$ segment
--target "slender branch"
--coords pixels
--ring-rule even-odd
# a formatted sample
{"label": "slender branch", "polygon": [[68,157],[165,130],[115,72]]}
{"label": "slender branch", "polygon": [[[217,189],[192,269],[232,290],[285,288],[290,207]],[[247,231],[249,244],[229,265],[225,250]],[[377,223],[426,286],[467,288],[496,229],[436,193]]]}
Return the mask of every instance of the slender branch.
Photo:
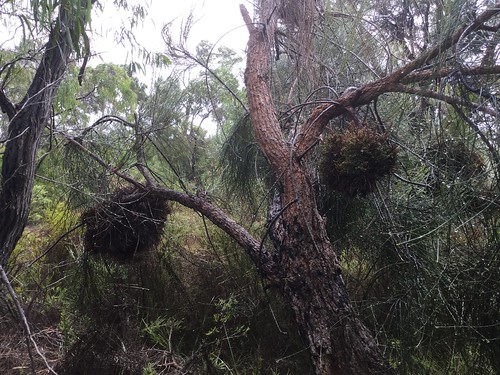
{"label": "slender branch", "polygon": [[[448,67],[444,67],[436,70],[431,68],[417,71],[409,74],[403,79],[399,82],[403,84],[422,82],[445,77],[457,72],[457,68],[453,66]],[[500,74],[500,65],[483,65],[475,67],[459,69],[462,75],[469,75],[473,76],[480,75],[493,75]]]}
{"label": "slender branch", "polygon": [[110,122],[116,122],[125,126],[132,128],[134,128],[134,124],[133,124],[118,116],[112,115],[107,115],[100,118],[91,125],[83,130],[81,134],[81,136],[85,136],[85,135],[96,127],[103,124]]}
{"label": "slender branch", "polygon": [[216,81],[220,83],[230,94],[240,105],[245,111],[245,112],[249,112],[246,106],[234,91],[228,86],[224,80],[220,78],[218,74],[212,69],[208,66],[208,63],[204,63],[204,62],[197,58],[187,51],[183,51],[186,57],[190,58],[191,59],[199,65],[203,67],[208,73],[216,79]]}
{"label": "slender branch", "polygon": [[44,257],[53,249],[65,238],[73,232],[78,229],[84,225],[84,223],[79,223],[61,235],[60,235],[58,239],[41,254],[38,256],[27,265],[27,268],[30,268],[33,264],[37,262]]}
{"label": "slender branch", "polygon": [[424,90],[412,87],[408,87],[404,85],[396,85],[391,88],[390,92],[398,92],[403,93],[414,94],[422,97],[426,97],[439,100],[445,102],[454,106],[464,106],[476,110],[483,112],[492,116],[498,116],[498,112],[496,110],[487,107],[483,104],[473,102],[465,101],[458,97],[454,97],[430,90]]}
{"label": "slender branch", "polygon": [[162,195],[165,199],[177,202],[186,207],[194,210],[205,216],[213,223],[234,239],[241,247],[245,249],[256,265],[259,265],[259,271],[262,277],[266,278],[271,284],[277,284],[278,282],[276,266],[275,262],[269,250],[260,246],[260,242],[256,239],[242,226],[232,219],[223,211],[211,203],[206,196],[193,195],[184,193],[166,188],[158,187],[152,189],[157,193]]}
{"label": "slender branch", "polygon": [[127,174],[118,171],[118,168],[114,167],[107,163],[100,157],[96,154],[86,148],[79,142],[74,138],[62,132],[60,132],[68,141],[82,151],[86,153],[99,164],[103,167],[109,172],[113,173],[119,177],[139,188],[145,187],[140,183]]}
{"label": "slender branch", "polygon": [[134,114],[134,122],[135,142],[133,147],[136,151],[136,156],[137,162],[136,167],[141,173],[145,179],[148,186],[155,186],[155,181],[153,177],[147,168],[145,152],[143,146],[145,142],[146,137],[142,131],[139,120],[137,114]]}
{"label": "slender branch", "polygon": [[430,187],[429,185],[420,183],[418,182],[409,180],[396,173],[393,173],[394,176],[401,181],[406,183],[424,188],[429,189]]}
{"label": "slender branch", "polygon": [[[235,99],[244,110],[245,112],[249,112],[246,106],[236,93],[228,85],[214,70],[210,68],[209,63],[210,58],[217,43],[213,44],[205,62],[191,53],[185,45],[182,40],[177,44],[173,43],[172,37],[169,31],[167,33],[167,28],[164,28],[163,35],[164,40],[172,56],[177,58],[191,60],[196,64],[204,68],[219,84],[223,86],[226,91]],[[183,40],[185,41],[191,27],[190,22],[184,27],[184,33]],[[208,74],[206,74],[206,84],[208,88]]]}
{"label": "slender branch", "polygon": [[30,353],[31,365],[35,374],[35,368],[31,354],[31,345],[34,347],[37,353],[43,360],[48,371],[53,374],[58,375],[53,369],[48,362],[47,358],[42,354],[35,340],[34,339],[27,319],[18,297],[2,265],[0,263],[0,279],[5,285],[16,307],[19,317],[26,333],[28,350]]}
{"label": "slender branch", "polygon": [[[261,247],[259,242],[243,227],[232,219],[223,211],[211,203],[207,197],[200,195],[193,195],[155,186],[154,183],[151,187],[154,191],[162,195],[165,199],[174,201],[194,210],[205,216],[213,223],[237,241],[238,244],[244,248],[255,263],[260,265],[259,271],[263,277],[273,284],[277,283],[276,275],[278,274],[275,269],[276,266],[271,254],[267,249]],[[145,187],[130,176],[120,172],[115,168],[113,168],[97,155],[84,147],[72,137],[66,136],[70,142],[89,155],[107,170],[128,182],[142,189]]]}
{"label": "slender branch", "polygon": [[486,22],[500,11],[500,3],[496,3],[496,4],[479,15],[470,23],[462,25],[458,30],[443,41],[427,51],[418,56],[418,57],[392,74],[391,75],[394,82],[399,82],[406,76],[416,69],[419,68],[455,45],[463,38],[481,27]]}
{"label": "slender branch", "polygon": [[459,115],[480,138],[486,146],[492,157],[496,165],[495,168],[495,173],[497,180],[500,178],[500,156],[498,152],[490,141],[477,125],[472,121],[468,118],[459,106],[453,103],[453,106],[458,115]]}
{"label": "slender branch", "polygon": [[172,171],[176,177],[182,189],[187,193],[188,189],[181,176],[170,160],[167,156],[156,143],[149,135],[145,135],[148,140],[158,152],[167,163]]}
{"label": "slender branch", "polygon": [[[322,105],[313,110],[303,127],[303,132],[300,139],[297,143],[298,155],[302,154],[315,143],[331,119],[343,115],[349,107],[355,108],[369,103],[382,94],[389,92],[404,92],[413,93],[418,95],[423,94],[427,96],[457,104],[464,105],[459,99],[449,97],[430,91],[415,92],[410,88],[403,90],[402,84],[431,79],[437,73],[432,73],[430,68],[420,72],[414,72],[458,43],[460,39],[478,29],[491,18],[500,12],[500,2],[483,12],[470,23],[462,25],[457,31],[440,43],[431,48],[409,63],[385,77],[368,83],[355,90],[348,92],[336,99],[335,103]],[[494,74],[500,70],[498,66],[482,66],[470,70],[471,73]],[[437,71],[438,76],[445,76],[453,72],[452,68],[444,68]],[[478,109],[490,114],[494,114],[491,110],[478,105]]]}

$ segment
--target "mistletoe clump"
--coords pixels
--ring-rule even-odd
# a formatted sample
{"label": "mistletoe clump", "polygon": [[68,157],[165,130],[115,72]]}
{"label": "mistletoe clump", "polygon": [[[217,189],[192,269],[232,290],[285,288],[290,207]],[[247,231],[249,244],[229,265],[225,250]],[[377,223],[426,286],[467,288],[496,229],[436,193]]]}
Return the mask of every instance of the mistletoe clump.
{"label": "mistletoe clump", "polygon": [[87,226],[84,238],[84,247],[87,252],[106,254],[116,258],[125,259],[131,259],[137,254],[152,249],[159,243],[167,217],[171,210],[167,201],[157,192],[147,189],[138,189],[134,187],[127,187],[116,191],[109,200],[98,204],[87,210],[82,216],[82,222]]}
{"label": "mistletoe clump", "polygon": [[320,165],[320,173],[323,183],[331,190],[338,191],[353,197],[358,195],[364,196],[373,191],[378,180],[389,174],[394,169],[397,157],[397,151],[395,146],[388,143],[386,134],[382,134],[366,126],[360,126],[350,125],[345,131],[337,133],[333,133],[326,138]]}
{"label": "mistletoe clump", "polygon": [[439,171],[434,171],[434,173],[440,174],[440,177],[452,180],[458,177],[468,179],[479,176],[484,171],[485,167],[483,159],[480,154],[476,152],[467,144],[461,140],[458,140],[451,138],[430,147],[428,153],[434,165],[438,167]]}

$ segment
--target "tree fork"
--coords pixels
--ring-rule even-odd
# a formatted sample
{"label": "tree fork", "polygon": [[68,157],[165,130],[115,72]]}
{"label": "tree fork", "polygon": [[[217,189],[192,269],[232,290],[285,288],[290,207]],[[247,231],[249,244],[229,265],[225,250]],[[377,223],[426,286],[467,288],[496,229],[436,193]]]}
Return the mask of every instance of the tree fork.
{"label": "tree fork", "polygon": [[281,176],[280,182],[282,187],[280,194],[282,206],[295,200],[298,202],[284,210],[277,229],[272,237],[275,242],[277,254],[279,288],[290,304],[295,314],[296,320],[309,346],[312,361],[316,374],[389,374],[396,373],[390,367],[379,350],[372,335],[356,316],[349,299],[346,287],[342,278],[339,260],[327,236],[325,223],[318,211],[313,187],[310,181],[306,167],[300,160],[300,153],[295,155],[293,149],[288,146],[282,134],[275,114],[273,102],[268,82],[269,44],[264,25],[254,24],[244,6],[240,6],[242,14],[250,34],[247,56],[247,66],[245,78],[254,133],[260,148],[264,153],[276,176]]}

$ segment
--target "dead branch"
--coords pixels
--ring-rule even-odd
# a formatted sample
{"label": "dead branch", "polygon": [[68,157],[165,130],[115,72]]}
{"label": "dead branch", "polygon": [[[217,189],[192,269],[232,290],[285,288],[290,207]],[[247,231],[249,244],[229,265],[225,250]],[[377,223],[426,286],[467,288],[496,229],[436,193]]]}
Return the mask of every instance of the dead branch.
{"label": "dead branch", "polygon": [[31,346],[33,346],[40,357],[43,361],[48,371],[53,374],[58,375],[53,369],[48,362],[47,358],[43,355],[34,339],[27,319],[18,297],[2,265],[0,263],[0,276],[1,280],[6,287],[14,303],[21,322],[23,326],[26,335],[27,343],[28,350],[33,374],[37,373],[36,372],[32,354],[31,353]]}

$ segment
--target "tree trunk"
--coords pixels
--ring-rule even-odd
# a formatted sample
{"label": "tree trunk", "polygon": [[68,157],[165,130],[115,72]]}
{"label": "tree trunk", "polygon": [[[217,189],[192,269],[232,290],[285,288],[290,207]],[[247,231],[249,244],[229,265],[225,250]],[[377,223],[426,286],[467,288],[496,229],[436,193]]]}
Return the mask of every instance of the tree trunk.
{"label": "tree trunk", "polygon": [[361,322],[353,311],[342,275],[337,254],[333,248],[326,233],[325,221],[318,212],[313,188],[307,176],[305,167],[294,161],[282,183],[283,187],[282,202],[297,201],[284,211],[278,227],[274,230],[282,236],[275,236],[279,257],[277,268],[280,272],[281,288],[295,313],[295,317],[308,343],[313,364],[317,374],[385,374],[394,373],[380,352],[374,339],[369,331]]}
{"label": "tree trunk", "polygon": [[[246,84],[254,135],[279,181],[279,188],[273,201],[270,234],[277,251],[273,253],[241,226],[212,204],[208,198],[202,195],[194,196],[164,188],[157,188],[167,199],[176,201],[203,214],[237,241],[247,252],[255,263],[262,278],[281,291],[290,304],[303,335],[308,344],[316,374],[394,374],[395,372],[384,358],[370,332],[357,317],[352,307],[343,279],[338,257],[326,233],[326,223],[319,213],[313,187],[306,163],[307,152],[316,144],[325,127],[332,118],[345,114],[351,114],[352,108],[369,103],[383,93],[394,92],[407,92],[407,84],[443,77],[449,74],[448,68],[437,70],[422,66],[456,44],[460,38],[470,33],[499,12],[500,4],[479,14],[469,25],[465,25],[438,44],[391,74],[366,84],[357,89],[346,93],[335,100],[316,107],[299,130],[297,136],[291,144],[286,141],[279,126],[269,85],[269,66],[270,46],[269,39],[272,35],[272,25],[253,22],[245,8],[241,7],[242,14],[250,34],[247,55]],[[469,104],[453,97],[420,91],[411,94],[433,97],[451,104]],[[475,74],[498,74],[500,66],[488,67],[475,67],[470,70]],[[264,3],[271,15],[275,10],[271,1]],[[487,113],[491,109],[474,107]]]}
{"label": "tree trunk", "polygon": [[394,373],[380,352],[372,335],[356,316],[352,308],[342,276],[338,258],[327,236],[325,222],[318,211],[314,191],[300,147],[287,144],[280,130],[268,82],[269,44],[265,29],[260,25],[255,26],[242,6],[242,13],[251,34],[247,53],[247,68],[245,78],[254,133],[258,143],[270,164],[281,185],[280,194],[281,211],[271,230],[277,253],[278,286],[292,307],[297,322],[308,344],[316,374],[387,374]]}
{"label": "tree trunk", "polygon": [[61,6],[59,16],[50,33],[49,39],[45,47],[45,51],[34,78],[23,100],[14,107],[8,100],[3,93],[0,97],[0,105],[2,109],[9,117],[8,133],[2,162],[0,200],[0,264],[5,265],[23,232],[29,213],[36,166],[36,157],[43,131],[50,118],[51,110],[58,87],[65,73],[68,59],[73,50],[70,34],[71,30],[67,25],[76,23],[69,20],[65,7]]}

